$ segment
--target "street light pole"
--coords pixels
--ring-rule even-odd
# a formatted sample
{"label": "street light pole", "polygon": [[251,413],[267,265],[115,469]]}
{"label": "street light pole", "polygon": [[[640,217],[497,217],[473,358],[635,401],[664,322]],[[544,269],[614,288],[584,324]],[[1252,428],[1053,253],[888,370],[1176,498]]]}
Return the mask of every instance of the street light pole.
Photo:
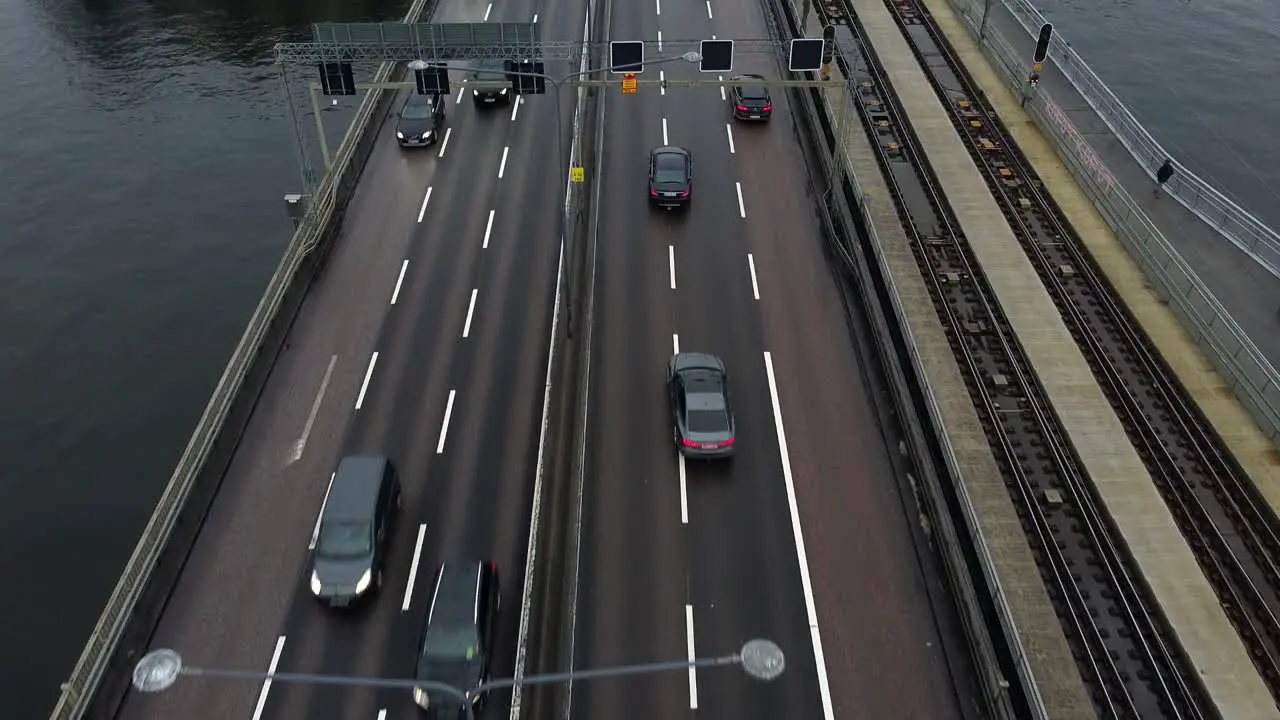
{"label": "street light pole", "polygon": [[716,657],[638,664],[492,680],[468,690],[429,680],[295,673],[265,672],[188,666],[184,664],[179,653],[168,648],[150,651],[137,663],[132,675],[132,686],[140,692],[155,693],[168,690],[181,676],[254,681],[354,687],[387,688],[441,693],[457,700],[469,720],[474,720],[471,697],[484,692],[522,686],[556,684],[581,680],[649,674],[736,665],[749,677],[762,681],[772,681],[785,672],[785,655],[779,646],[767,639],[754,639],[745,643],[737,653]]}

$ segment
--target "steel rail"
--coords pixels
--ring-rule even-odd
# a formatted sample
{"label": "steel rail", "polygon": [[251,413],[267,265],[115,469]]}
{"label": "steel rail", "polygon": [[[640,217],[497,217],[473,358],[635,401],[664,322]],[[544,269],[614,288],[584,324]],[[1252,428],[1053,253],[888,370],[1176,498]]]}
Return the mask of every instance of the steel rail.
{"label": "steel rail", "polygon": [[[1110,286],[1008,132],[925,9],[915,0],[885,0],[1002,210],[1091,367],[1197,559],[1275,698],[1280,698],[1280,571],[1275,560],[1280,547],[1275,518],[1243,470],[1223,447],[1222,442]],[[946,66],[929,62],[919,34],[923,29]]]}

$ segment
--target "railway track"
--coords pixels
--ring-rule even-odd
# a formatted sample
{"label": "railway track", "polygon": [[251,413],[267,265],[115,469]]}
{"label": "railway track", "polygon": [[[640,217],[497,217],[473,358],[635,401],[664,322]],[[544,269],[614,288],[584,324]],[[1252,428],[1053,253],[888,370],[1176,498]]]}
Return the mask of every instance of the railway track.
{"label": "railway track", "polygon": [[[1162,619],[1149,611],[1150,597],[1109,522],[1063,428],[1050,409],[1049,402],[995,298],[873,54],[864,50],[861,55],[835,58],[845,76],[857,84],[857,107],[891,190],[936,307],[1031,545],[1101,718],[1208,718],[1199,688]],[[845,23],[858,38],[857,23]]]}
{"label": "railway track", "polygon": [[1274,698],[1280,699],[1280,541],[1275,516],[1115,294],[985,98],[919,0],[884,0],[970,153],[1015,234],[1093,370],[1095,376],[1162,495]]}

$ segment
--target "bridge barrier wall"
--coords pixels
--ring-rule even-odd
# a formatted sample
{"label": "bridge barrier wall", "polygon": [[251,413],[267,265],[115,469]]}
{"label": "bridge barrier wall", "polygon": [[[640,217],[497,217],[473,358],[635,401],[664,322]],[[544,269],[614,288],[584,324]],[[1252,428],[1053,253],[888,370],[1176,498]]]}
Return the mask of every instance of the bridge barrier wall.
{"label": "bridge barrier wall", "polygon": [[[376,89],[367,92],[334,157],[332,169],[321,182],[230,359],[217,386],[77,662],[62,688],[50,720],[80,720],[88,715],[100,691],[118,694],[106,702],[118,702],[127,688],[130,667],[149,640],[172,587],[150,588],[153,580],[175,582],[232,453],[226,451],[222,467],[206,468],[217,445],[235,448],[308,286],[318,273],[340,229],[345,208],[355,190],[381,126],[393,104],[396,92]],[[403,21],[412,23],[435,7],[436,0],[414,0]],[[395,63],[385,62],[377,70],[374,82],[384,82],[404,73]],[[137,638],[142,647],[120,647],[127,630],[130,638]],[[207,475],[210,488],[199,491],[197,480]],[[108,671],[122,671],[116,682],[107,682]],[[156,573],[161,565],[170,566],[172,573]],[[128,656],[112,661],[120,649]]]}
{"label": "bridge barrier wall", "polygon": [[[1160,297],[1166,301],[1273,445],[1280,446],[1280,374],[1124,188],[1114,181],[1104,165],[1042,84],[1029,94],[1024,109],[1050,142],[1100,214],[1126,247]],[[1163,151],[1075,53],[1055,34],[1052,57],[1140,162],[1155,152],[1163,163]],[[978,36],[984,0],[948,0],[994,67],[1002,73],[1010,89],[1019,96],[1023,93],[1027,61],[993,25],[987,24],[982,39]],[[1234,226],[1209,223],[1226,233],[1233,227],[1239,231],[1246,226],[1271,233],[1237,206],[1215,205]],[[1179,190],[1186,196],[1194,191],[1206,204],[1212,196],[1230,202],[1215,191],[1198,189],[1203,182],[1186,172]],[[1017,16],[1034,17],[1036,32],[1043,19],[1025,0],[1000,0]],[[1116,129],[1120,112],[1130,125],[1120,125],[1129,138]],[[1258,234],[1255,249],[1269,247]],[[1100,100],[1102,92],[1109,100]],[[1280,262],[1280,248],[1275,256]]]}
{"label": "bridge barrier wall", "polygon": [[[1118,139],[1130,152],[1153,180],[1156,171],[1166,158],[1173,160],[1176,172],[1165,187],[1171,195],[1274,275],[1280,278],[1280,235],[1175,159],[1151,135],[1056,30],[1050,44],[1050,56],[1054,64],[1071,82]],[[999,0],[1033,38],[1047,19],[1027,0]],[[952,6],[973,8],[979,0],[954,0]],[[976,17],[982,17],[980,7]]]}

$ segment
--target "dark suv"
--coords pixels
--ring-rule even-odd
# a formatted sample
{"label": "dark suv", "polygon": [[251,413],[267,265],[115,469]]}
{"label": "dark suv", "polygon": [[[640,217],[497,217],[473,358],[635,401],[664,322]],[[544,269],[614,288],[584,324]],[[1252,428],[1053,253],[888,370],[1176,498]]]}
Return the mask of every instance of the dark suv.
{"label": "dark suv", "polygon": [[[487,692],[472,692],[489,678],[495,632],[501,601],[497,567],[491,562],[467,561],[449,561],[437,570],[433,595],[418,649],[415,679],[450,685],[467,693],[467,698],[477,710],[482,708]],[[452,719],[466,717],[465,708],[456,705],[458,698],[417,687],[413,693],[415,704],[435,717]]]}
{"label": "dark suv", "polygon": [[332,479],[322,507],[308,587],[313,595],[332,607],[346,607],[380,589],[393,527],[403,501],[396,471],[388,459],[381,456],[347,456],[342,459]]}
{"label": "dark suv", "polygon": [[507,70],[505,63],[500,60],[480,60],[469,75],[468,84],[472,85],[472,96],[474,104],[479,108],[487,105],[508,104],[510,100],[510,87],[496,87],[500,83],[510,84],[506,74]]}
{"label": "dark suv", "polygon": [[772,106],[772,100],[768,89],[765,84],[767,80],[763,77],[758,75],[742,75],[734,77],[730,101],[733,106],[733,115],[736,120],[744,120],[767,121],[771,118]]}

